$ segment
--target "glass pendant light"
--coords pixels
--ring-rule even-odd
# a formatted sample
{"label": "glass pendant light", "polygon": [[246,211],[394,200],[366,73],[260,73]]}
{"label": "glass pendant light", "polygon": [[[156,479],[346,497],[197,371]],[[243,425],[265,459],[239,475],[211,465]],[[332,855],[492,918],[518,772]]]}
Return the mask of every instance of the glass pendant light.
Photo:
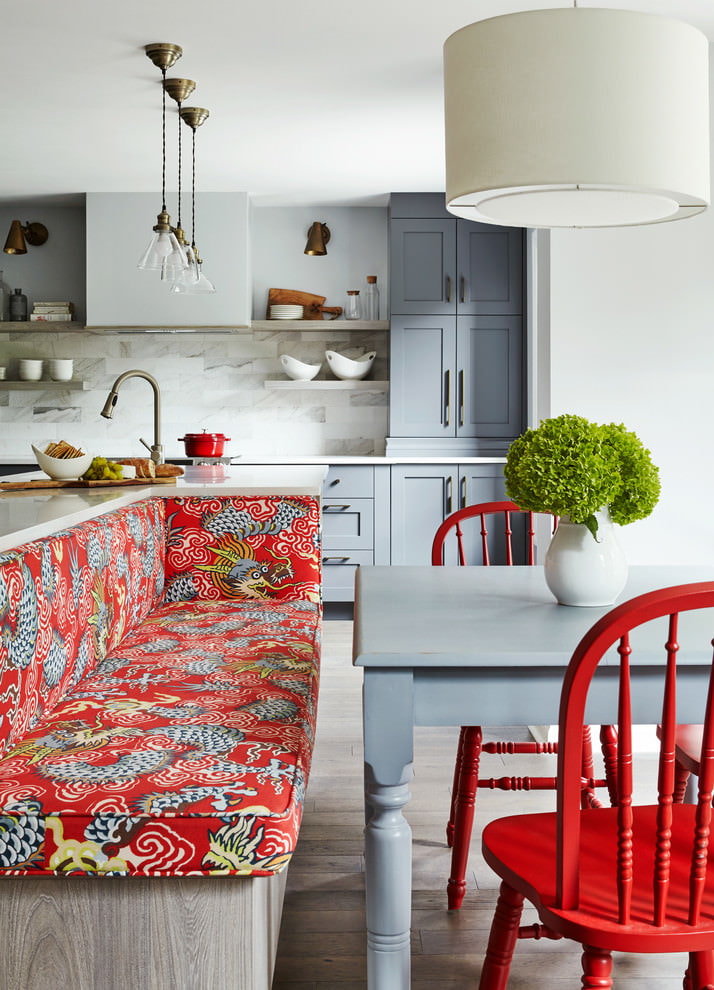
{"label": "glass pendant light", "polygon": [[[162,279],[172,279],[178,276],[187,266],[186,258],[170,222],[170,217],[166,209],[166,126],[165,122],[166,110],[165,91],[162,86],[162,208],[157,217],[157,223],[153,228],[154,233],[145,251],[139,261],[137,267],[143,270],[160,270]],[[166,43],[156,43],[144,46],[147,56],[162,71],[162,81],[165,85],[167,69],[173,65],[182,54],[182,49],[177,45]]]}
{"label": "glass pendant light", "polygon": [[181,119],[192,129],[192,220],[191,243],[187,250],[188,268],[177,277],[170,291],[183,294],[193,294],[212,293],[216,291],[214,285],[201,271],[202,262],[195,241],[195,177],[196,173],[195,154],[196,129],[209,117],[208,109],[197,107],[179,108]]}

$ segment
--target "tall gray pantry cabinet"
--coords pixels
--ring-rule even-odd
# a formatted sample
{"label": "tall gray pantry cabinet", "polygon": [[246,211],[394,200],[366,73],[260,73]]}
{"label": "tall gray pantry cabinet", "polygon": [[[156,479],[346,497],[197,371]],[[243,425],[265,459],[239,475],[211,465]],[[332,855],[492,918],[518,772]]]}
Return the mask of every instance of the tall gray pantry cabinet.
{"label": "tall gray pantry cabinet", "polygon": [[445,211],[443,194],[392,194],[390,208],[390,420],[387,453],[502,454],[523,428],[524,390],[524,266],[525,232],[518,228],[506,228],[456,219]]}
{"label": "tall gray pantry cabinet", "polygon": [[[390,418],[387,454],[394,456],[413,455],[414,463],[392,466],[390,520],[391,564],[428,564],[432,536],[447,514],[466,505],[505,497],[502,463],[463,464],[464,457],[502,458],[525,426],[525,289],[525,231],[456,219],[445,210],[443,194],[406,194],[392,194],[390,205]],[[479,539],[478,524],[467,526],[466,540],[475,544]],[[443,459],[443,463],[418,463],[419,456]]]}

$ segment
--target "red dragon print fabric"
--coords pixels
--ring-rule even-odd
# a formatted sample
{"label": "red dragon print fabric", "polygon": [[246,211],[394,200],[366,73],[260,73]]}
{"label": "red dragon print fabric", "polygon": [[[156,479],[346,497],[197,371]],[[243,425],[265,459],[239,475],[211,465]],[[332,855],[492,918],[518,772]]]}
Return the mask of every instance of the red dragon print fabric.
{"label": "red dragon print fabric", "polygon": [[166,603],[155,610],[15,746],[0,761],[0,873],[162,876],[272,874],[284,868],[296,844],[310,763],[316,716],[319,655],[319,604],[306,601],[241,603],[225,602]]}
{"label": "red dragon print fabric", "polygon": [[0,751],[24,735],[44,712],[48,711],[122,639],[128,629],[143,619],[162,592],[164,581],[163,499],[151,499],[94,519],[49,537],[0,554]]}
{"label": "red dragon print fabric", "polygon": [[266,496],[207,499],[203,497],[171,497],[166,499],[166,576],[165,601],[208,600],[297,600],[320,601],[321,562],[319,540],[319,504],[317,498]]}
{"label": "red dragon print fabric", "polygon": [[318,501],[310,498],[151,498],[0,555],[0,733],[6,746],[0,757],[0,874],[73,874],[111,876],[269,875],[283,870],[296,844],[312,752],[317,706],[321,619]]}

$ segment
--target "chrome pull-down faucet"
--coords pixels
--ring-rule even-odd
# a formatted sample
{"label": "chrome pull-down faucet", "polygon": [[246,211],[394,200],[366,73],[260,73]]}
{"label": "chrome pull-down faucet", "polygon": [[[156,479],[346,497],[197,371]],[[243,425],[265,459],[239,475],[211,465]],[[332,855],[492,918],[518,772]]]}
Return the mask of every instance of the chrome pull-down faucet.
{"label": "chrome pull-down faucet", "polygon": [[143,438],[139,438],[141,443],[150,451],[152,461],[156,464],[163,464],[163,447],[160,439],[161,427],[160,390],[156,379],[150,374],[141,370],[130,370],[118,376],[111,388],[105,404],[101,411],[101,416],[108,419],[113,418],[114,408],[118,399],[118,391],[122,383],[128,378],[137,377],[147,380],[152,387],[154,394],[154,442],[150,446]]}

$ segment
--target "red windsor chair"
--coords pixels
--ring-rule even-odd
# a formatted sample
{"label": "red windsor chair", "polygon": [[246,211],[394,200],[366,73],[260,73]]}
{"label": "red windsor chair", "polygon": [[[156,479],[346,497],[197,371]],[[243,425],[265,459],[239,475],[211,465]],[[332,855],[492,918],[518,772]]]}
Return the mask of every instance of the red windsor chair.
{"label": "red windsor chair", "polygon": [[[555,777],[521,777],[479,778],[480,753],[508,755],[519,754],[553,754],[557,752],[557,743],[521,742],[502,740],[483,742],[482,726],[461,726],[455,767],[449,821],[446,829],[447,843],[452,849],[451,872],[447,886],[448,909],[458,909],[462,904],[466,889],[465,877],[472,830],[477,788],[528,790],[556,789]],[[432,565],[443,566],[447,539],[456,536],[456,558],[459,565],[465,566],[470,562],[490,566],[493,558],[507,565],[517,563],[518,552],[514,553],[514,528],[521,529],[519,522],[525,522],[526,564],[535,564],[535,514],[520,509],[515,503],[506,500],[475,504],[458,510],[447,517],[437,530],[432,543]],[[583,801],[587,804],[599,804],[594,794],[594,787],[606,785],[606,780],[594,780],[591,738],[589,728],[583,732]],[[607,782],[614,771],[615,733],[609,726],[601,729],[601,740],[607,768]],[[476,553],[480,560],[467,560],[464,523],[478,518],[478,536]],[[555,517],[546,514],[553,533],[558,524]],[[489,517],[494,517],[494,524],[489,530]]]}
{"label": "red windsor chair", "polygon": [[[714,984],[714,842],[710,842],[714,777],[714,664],[710,669],[708,695],[700,693],[703,722],[697,804],[676,804],[673,799],[676,787],[676,706],[678,638],[688,627],[687,650],[695,630],[704,628],[694,648],[711,658],[714,614],[693,626],[690,611],[714,608],[714,581],[652,591],[619,605],[596,622],[575,649],[565,676],[560,700],[557,812],[515,816],[496,820],[483,829],[483,857],[502,880],[479,990],[505,990],[517,937],[570,938],[582,944],[583,987],[612,988],[612,952],[660,953],[687,952],[690,958],[684,981],[685,990],[709,990]],[[619,654],[617,806],[581,809],[581,739],[588,689],[601,659],[608,651]],[[648,679],[648,689],[662,698],[656,805],[634,804],[633,791],[640,767],[632,761],[632,686],[630,677],[647,636],[662,648],[661,689]],[[535,906],[542,924],[518,928],[525,898]]]}

